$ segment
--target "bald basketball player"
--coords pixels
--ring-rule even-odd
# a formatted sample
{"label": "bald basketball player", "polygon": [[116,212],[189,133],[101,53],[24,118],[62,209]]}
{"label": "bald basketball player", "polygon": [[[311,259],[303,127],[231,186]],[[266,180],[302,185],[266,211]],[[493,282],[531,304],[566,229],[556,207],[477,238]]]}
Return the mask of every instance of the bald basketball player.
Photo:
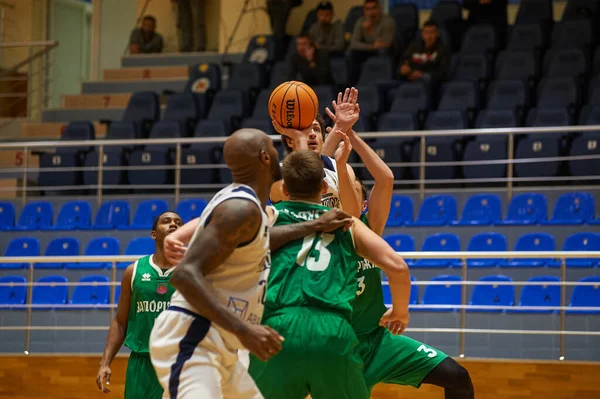
{"label": "bald basketball player", "polygon": [[171,282],[176,288],[169,308],[157,319],[150,338],[150,354],[157,376],[168,397],[181,399],[214,398],[258,399],[263,398],[244,366],[239,362],[238,349],[246,348],[264,362],[281,351],[283,337],[268,327],[260,325],[263,311],[267,279],[270,267],[268,218],[264,210],[272,184],[281,179],[278,154],[270,138],[259,130],[243,129],[236,132],[224,143],[224,159],[233,176],[233,183],[216,194],[201,215],[189,247],[172,276]]}

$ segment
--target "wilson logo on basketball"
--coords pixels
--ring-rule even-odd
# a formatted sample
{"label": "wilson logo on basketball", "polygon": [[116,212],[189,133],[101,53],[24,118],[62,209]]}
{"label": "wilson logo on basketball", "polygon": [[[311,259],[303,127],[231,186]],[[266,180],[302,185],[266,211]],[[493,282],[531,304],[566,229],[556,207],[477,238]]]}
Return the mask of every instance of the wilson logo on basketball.
{"label": "wilson logo on basketball", "polygon": [[293,127],[292,121],[293,121],[296,116],[295,114],[296,102],[294,99],[291,99],[286,101],[286,108],[285,117],[286,127],[289,128]]}

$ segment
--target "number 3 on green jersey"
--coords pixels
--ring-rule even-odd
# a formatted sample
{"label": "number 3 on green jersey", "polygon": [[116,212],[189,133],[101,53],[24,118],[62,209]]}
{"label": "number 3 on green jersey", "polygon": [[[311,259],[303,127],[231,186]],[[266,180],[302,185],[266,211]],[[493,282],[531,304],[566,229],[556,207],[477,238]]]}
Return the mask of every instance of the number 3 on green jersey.
{"label": "number 3 on green jersey", "polygon": [[332,234],[322,234],[316,235],[314,233],[304,238],[301,248],[297,256],[296,263],[301,266],[305,265],[308,271],[323,271],[327,269],[331,260],[331,253],[327,248],[333,241],[336,235]]}

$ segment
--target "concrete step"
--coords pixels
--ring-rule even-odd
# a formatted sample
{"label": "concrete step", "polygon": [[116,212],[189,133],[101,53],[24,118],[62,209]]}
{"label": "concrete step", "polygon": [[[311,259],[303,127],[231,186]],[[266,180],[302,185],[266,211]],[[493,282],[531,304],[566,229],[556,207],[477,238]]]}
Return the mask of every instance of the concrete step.
{"label": "concrete step", "polygon": [[[221,63],[223,59],[223,55],[215,52],[203,52],[199,53],[174,53],[152,54],[148,54],[130,55],[122,57],[121,62],[122,67],[146,67],[167,66],[190,65],[202,63]],[[227,61],[234,63],[238,63],[242,61],[243,57],[243,53],[227,54]]]}
{"label": "concrete step", "polygon": [[91,121],[106,120],[121,120],[124,114],[125,108],[100,108],[96,109],[49,109],[42,112],[42,122],[67,122],[79,120],[87,120]]}
{"label": "concrete step", "polygon": [[98,81],[86,82],[82,84],[82,94],[101,94],[124,93],[131,93],[141,91],[150,91],[161,92],[167,90],[178,92],[184,91],[188,79],[174,78],[172,79],[153,79],[122,81],[111,81],[107,82],[103,81]]}
{"label": "concrete step", "polygon": [[131,94],[129,93],[113,93],[109,94],[92,94],[70,95],[64,95],[61,102],[62,108],[69,109],[112,108],[125,108],[130,100]]}
{"label": "concrete step", "polygon": [[106,69],[103,73],[103,81],[129,81],[151,79],[188,78],[189,74],[189,68],[186,64],[179,66],[153,67],[135,67],[112,69]]}
{"label": "concrete step", "polygon": [[[21,138],[26,139],[60,139],[62,131],[66,127],[67,123],[61,122],[40,123],[34,122],[21,123]],[[106,134],[107,126],[96,122],[94,125],[96,138],[104,138]]]}

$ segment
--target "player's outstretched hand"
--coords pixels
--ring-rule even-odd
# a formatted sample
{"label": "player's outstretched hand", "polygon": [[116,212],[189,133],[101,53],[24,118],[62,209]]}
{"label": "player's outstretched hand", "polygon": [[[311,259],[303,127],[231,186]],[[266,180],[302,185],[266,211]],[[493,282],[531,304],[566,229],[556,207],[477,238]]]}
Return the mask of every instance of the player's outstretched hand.
{"label": "player's outstretched hand", "polygon": [[336,165],[342,165],[346,164],[352,151],[352,147],[348,138],[346,134],[339,130],[338,130],[333,133],[339,136],[342,141],[339,146],[334,155],[334,159],[336,160]]}
{"label": "player's outstretched hand", "polygon": [[351,227],[353,223],[353,219],[351,215],[346,213],[339,209],[335,208],[328,211],[316,220],[317,226],[317,231],[328,233],[338,229],[343,228],[345,232]]}
{"label": "player's outstretched hand", "polygon": [[282,348],[283,337],[268,326],[249,324],[247,329],[248,330],[238,336],[242,345],[258,358],[265,362],[278,353]]}
{"label": "player's outstretched hand", "polygon": [[347,88],[342,95],[341,91],[338,95],[337,100],[332,101],[332,107],[335,113],[328,108],[326,108],[326,113],[336,126],[339,129],[345,132],[349,131],[358,120],[360,115],[360,108],[357,102],[358,96],[358,90],[354,88]]}
{"label": "player's outstretched hand", "polygon": [[406,328],[409,322],[409,316],[408,309],[401,311],[397,311],[393,308],[391,308],[383,315],[380,321],[380,326],[385,327],[394,335],[401,335]]}
{"label": "player's outstretched hand", "polygon": [[108,389],[107,385],[110,385],[111,370],[109,366],[101,365],[97,375],[96,382],[97,386],[99,390],[105,393],[111,393],[110,389]]}
{"label": "player's outstretched hand", "polygon": [[164,240],[163,247],[166,259],[171,265],[175,265],[179,263],[183,257],[185,253],[185,249],[184,244],[180,241],[176,239],[171,235],[167,235]]}

